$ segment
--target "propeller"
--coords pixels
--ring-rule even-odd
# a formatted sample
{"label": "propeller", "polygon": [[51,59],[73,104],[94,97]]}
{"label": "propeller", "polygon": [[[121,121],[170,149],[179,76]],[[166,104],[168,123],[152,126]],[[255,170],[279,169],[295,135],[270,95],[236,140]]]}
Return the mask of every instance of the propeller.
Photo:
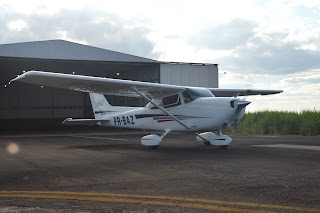
{"label": "propeller", "polygon": [[[231,101],[231,106],[234,106],[232,107],[237,109],[236,110],[234,114],[234,120],[230,122],[231,121],[226,122],[224,128],[225,130],[226,128],[230,129],[233,134],[236,132],[234,128],[233,129],[233,125],[238,124],[238,121],[242,118],[244,114],[244,108],[252,102],[244,100],[238,99],[236,100]],[[242,113],[243,111],[243,114],[240,113]]]}
{"label": "propeller", "polygon": [[250,101],[242,100],[238,99],[237,103],[238,107],[238,110],[243,108],[250,104],[251,102]]}

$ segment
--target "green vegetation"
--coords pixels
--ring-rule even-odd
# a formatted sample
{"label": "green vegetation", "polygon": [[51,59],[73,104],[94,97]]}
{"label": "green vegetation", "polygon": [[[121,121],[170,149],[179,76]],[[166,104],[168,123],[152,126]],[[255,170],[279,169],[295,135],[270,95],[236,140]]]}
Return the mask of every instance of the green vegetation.
{"label": "green vegetation", "polygon": [[248,113],[245,114],[243,118],[240,122],[234,129],[236,134],[251,134],[274,135],[296,135],[313,136],[320,135],[320,111],[312,110],[299,112],[274,111],[263,111]]}

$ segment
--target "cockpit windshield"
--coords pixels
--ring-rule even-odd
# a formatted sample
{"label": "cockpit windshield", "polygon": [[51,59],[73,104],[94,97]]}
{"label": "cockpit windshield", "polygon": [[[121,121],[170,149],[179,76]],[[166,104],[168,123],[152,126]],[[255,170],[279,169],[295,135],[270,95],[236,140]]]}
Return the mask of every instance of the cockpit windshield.
{"label": "cockpit windshield", "polygon": [[208,89],[204,88],[186,88],[186,89],[183,93],[185,103],[188,103],[198,98],[203,97],[214,97],[214,96]]}

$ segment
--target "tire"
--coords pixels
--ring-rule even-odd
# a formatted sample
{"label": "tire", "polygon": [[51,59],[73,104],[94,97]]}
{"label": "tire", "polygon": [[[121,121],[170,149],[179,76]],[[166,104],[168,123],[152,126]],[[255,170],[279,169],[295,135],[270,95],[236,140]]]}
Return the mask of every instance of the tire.
{"label": "tire", "polygon": [[219,148],[224,150],[229,146],[227,145],[221,145],[223,146],[219,146]]}

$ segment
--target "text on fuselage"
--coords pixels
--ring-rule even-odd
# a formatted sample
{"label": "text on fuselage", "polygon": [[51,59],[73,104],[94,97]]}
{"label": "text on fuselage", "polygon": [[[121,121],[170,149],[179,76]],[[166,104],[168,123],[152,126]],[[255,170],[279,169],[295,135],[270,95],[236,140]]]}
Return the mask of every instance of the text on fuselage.
{"label": "text on fuselage", "polygon": [[135,124],[134,119],[135,121],[134,116],[130,115],[132,116],[119,116],[113,117],[114,123],[115,126],[124,125],[131,125]]}

